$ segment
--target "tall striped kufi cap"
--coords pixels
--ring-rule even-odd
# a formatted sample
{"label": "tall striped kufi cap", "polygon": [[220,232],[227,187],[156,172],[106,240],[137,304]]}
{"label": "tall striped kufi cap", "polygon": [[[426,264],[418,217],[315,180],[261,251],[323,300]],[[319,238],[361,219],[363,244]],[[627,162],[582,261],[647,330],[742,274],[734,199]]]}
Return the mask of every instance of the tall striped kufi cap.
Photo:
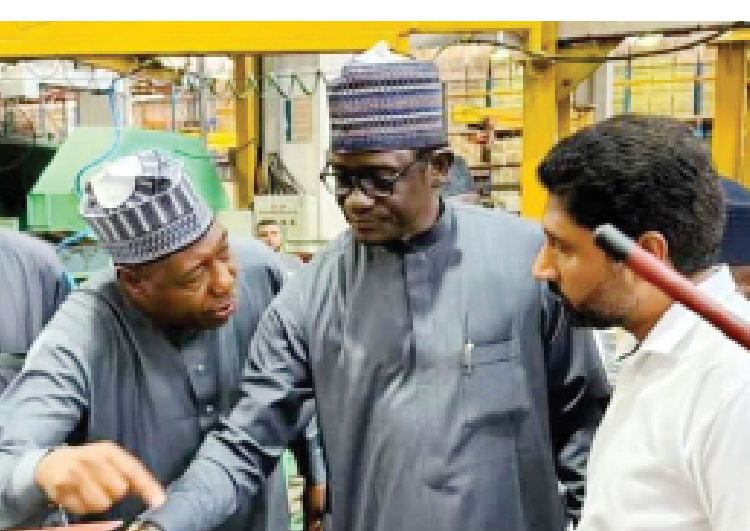
{"label": "tall striped kufi cap", "polygon": [[160,151],[148,150],[119,158],[108,164],[86,184],[84,197],[80,209],[83,216],[110,252],[116,264],[136,264],[154,261],[187,247],[204,235],[213,221],[213,214],[205,201],[199,196],[183,166],[179,160]]}
{"label": "tall striped kufi cap", "polygon": [[381,151],[443,147],[447,145],[444,127],[442,88],[437,67],[431,62],[413,60],[389,52],[380,45],[343,66],[340,77],[328,84],[327,92],[331,125],[331,150],[337,152]]}

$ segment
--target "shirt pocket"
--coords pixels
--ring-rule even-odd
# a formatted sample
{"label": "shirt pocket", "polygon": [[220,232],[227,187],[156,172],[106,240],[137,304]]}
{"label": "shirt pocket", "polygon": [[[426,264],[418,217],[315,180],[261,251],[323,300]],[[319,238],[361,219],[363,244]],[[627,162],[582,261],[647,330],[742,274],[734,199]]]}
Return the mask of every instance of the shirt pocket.
{"label": "shirt pocket", "polygon": [[475,345],[471,353],[471,361],[463,365],[460,379],[461,439],[473,461],[483,461],[492,459],[496,456],[502,440],[515,439],[520,423],[528,414],[531,406],[529,392],[524,368],[520,362],[515,344],[512,340]]}

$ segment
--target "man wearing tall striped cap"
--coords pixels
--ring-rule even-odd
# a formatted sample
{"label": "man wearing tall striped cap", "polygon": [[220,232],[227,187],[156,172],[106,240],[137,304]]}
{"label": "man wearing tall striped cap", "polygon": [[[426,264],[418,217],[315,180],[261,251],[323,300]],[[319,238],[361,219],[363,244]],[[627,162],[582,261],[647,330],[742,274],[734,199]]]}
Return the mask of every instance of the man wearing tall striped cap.
{"label": "man wearing tall striped cap", "polygon": [[[439,199],[438,186],[452,158],[445,148],[441,85],[435,65],[396,56],[380,47],[354,59],[328,88],[332,146],[327,172],[351,228],[298,273],[268,308],[253,343],[242,397],[225,430],[207,439],[193,465],[169,494],[165,504],[142,518],[166,531],[204,531],[226,518],[270,470],[266,452],[292,438],[301,401],[314,395],[330,472],[332,531],[562,531],[580,504],[588,445],[600,414],[606,383],[589,333],[568,328],[555,298],[531,278],[532,260],[543,242],[540,227],[513,216]],[[182,514],[190,505],[207,508],[200,520],[188,520]]]}
{"label": "man wearing tall striped cap", "polygon": [[[238,399],[242,368],[260,316],[279,289],[284,275],[272,252],[255,240],[231,240],[193,185],[177,155],[145,149],[109,162],[88,182],[80,211],[112,256],[116,267],[74,291],[32,347],[24,369],[0,400],[0,528],[39,525],[63,512],[75,521],[121,519],[130,522],[148,506],[158,505],[164,498],[163,486],[173,482],[184,472],[208,432],[217,429]],[[242,500],[233,516],[215,526],[216,531],[288,531],[290,522],[284,479],[280,468],[270,481],[262,502],[254,504],[252,514]],[[317,443],[317,432],[309,430],[310,441],[295,441],[311,493],[325,489],[325,469]],[[283,448],[267,450],[269,462],[278,458]],[[306,403],[309,418],[315,405]],[[197,506],[185,512],[201,512]]]}

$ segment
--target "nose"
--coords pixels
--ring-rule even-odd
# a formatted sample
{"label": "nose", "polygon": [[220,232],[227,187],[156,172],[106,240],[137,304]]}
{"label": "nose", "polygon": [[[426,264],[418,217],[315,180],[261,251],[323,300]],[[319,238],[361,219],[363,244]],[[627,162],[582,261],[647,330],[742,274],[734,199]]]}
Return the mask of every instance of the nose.
{"label": "nose", "polygon": [[533,263],[532,270],[533,277],[538,280],[547,281],[557,281],[557,271],[553,263],[551,256],[551,252],[548,245],[546,243],[539,251]]}
{"label": "nose", "polygon": [[215,262],[211,285],[213,294],[219,297],[224,297],[231,293],[234,287],[236,276],[236,265],[233,257],[228,260],[216,260]]}
{"label": "nose", "polygon": [[362,191],[358,186],[348,194],[344,200],[344,204],[345,210],[356,212],[370,209],[374,204],[373,199]]}

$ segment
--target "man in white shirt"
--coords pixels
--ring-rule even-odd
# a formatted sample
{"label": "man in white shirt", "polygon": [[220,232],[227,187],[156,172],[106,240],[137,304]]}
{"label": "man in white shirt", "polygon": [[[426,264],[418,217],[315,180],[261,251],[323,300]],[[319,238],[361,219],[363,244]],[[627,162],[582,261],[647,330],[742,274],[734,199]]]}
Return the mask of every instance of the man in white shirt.
{"label": "man in white shirt", "polygon": [[533,266],[536,278],[547,281],[562,298],[579,324],[623,327],[639,339],[636,349],[626,355],[608,411],[594,440],[588,467],[587,494],[578,531],[750,531],[750,353],[623,265],[609,258],[594,244],[591,229],[603,223],[612,223],[659,259],[665,261],[742,318],[750,321],[750,302],[741,296],[727,266],[717,264],[724,221],[724,206],[709,152],[685,125],[671,119],[628,115],[607,120],[563,140],[539,164],[539,178],[550,194],[544,221],[546,241]]}

